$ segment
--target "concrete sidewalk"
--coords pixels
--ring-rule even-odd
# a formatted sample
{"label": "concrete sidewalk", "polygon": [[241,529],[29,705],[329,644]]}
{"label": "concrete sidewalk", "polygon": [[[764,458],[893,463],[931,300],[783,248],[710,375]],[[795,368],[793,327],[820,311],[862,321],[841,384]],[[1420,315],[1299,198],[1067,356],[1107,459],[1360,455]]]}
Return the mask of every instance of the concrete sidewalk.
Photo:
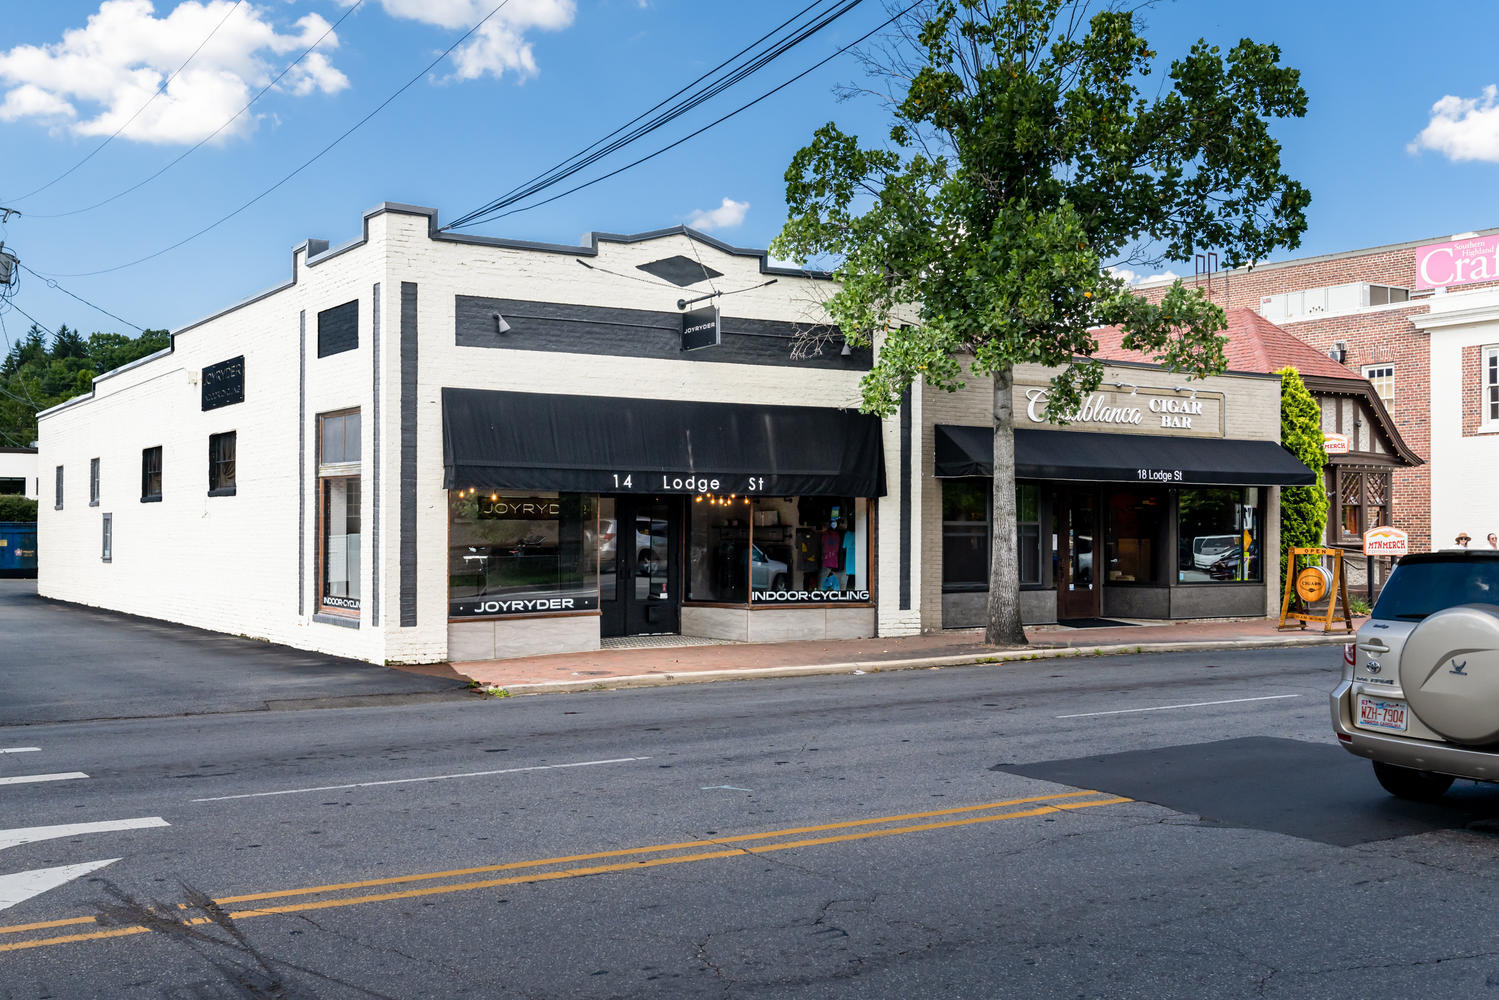
{"label": "concrete sidewalk", "polygon": [[[1124,626],[1085,628],[1037,626],[1026,629],[1029,646],[1003,647],[984,645],[982,629],[958,630],[919,636],[846,640],[817,640],[771,643],[713,643],[623,648],[502,660],[453,662],[451,666],[459,674],[512,695],[649,686],[736,679],[862,672],[999,663],[1009,660],[1104,654],[1335,644],[1351,641],[1351,634],[1340,631],[1324,634],[1320,625],[1278,631],[1274,618],[1224,621],[1146,622]],[[667,637],[657,641],[691,643],[695,640]]]}

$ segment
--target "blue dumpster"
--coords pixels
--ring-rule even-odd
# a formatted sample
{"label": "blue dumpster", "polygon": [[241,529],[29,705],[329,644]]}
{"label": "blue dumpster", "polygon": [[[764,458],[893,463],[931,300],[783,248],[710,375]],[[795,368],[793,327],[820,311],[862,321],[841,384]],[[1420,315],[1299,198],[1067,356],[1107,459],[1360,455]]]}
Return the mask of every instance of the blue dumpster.
{"label": "blue dumpster", "polygon": [[37,577],[37,526],[35,522],[0,522],[0,577],[12,577],[33,578]]}

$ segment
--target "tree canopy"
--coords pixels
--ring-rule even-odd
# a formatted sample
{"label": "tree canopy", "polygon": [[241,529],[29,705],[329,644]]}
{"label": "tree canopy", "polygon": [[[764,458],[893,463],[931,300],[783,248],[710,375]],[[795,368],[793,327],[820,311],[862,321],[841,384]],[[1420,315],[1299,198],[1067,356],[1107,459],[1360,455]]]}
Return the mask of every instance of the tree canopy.
{"label": "tree canopy", "polygon": [[1244,39],[1226,53],[1201,40],[1159,72],[1134,10],[1073,0],[937,0],[914,13],[901,39],[868,60],[887,80],[892,125],[883,141],[868,145],[829,122],[794,156],[786,174],[789,218],[771,248],[778,256],[803,262],[830,259],[838,283],[824,306],[849,339],[879,341],[879,357],[863,384],[863,408],[888,415],[914,380],[952,391],[971,373],[995,379],[994,547],[991,562],[989,642],[1020,641],[1014,533],[1013,417],[1009,397],[1013,366],[1031,362],[1054,369],[1046,415],[1062,423],[1099,384],[1102,372],[1091,327],[1120,325],[1125,348],[1145,351],[1175,372],[1196,378],[1223,370],[1223,310],[1178,282],[1156,303],[1133,294],[1109,265],[1152,265],[1214,250],[1232,268],[1298,243],[1310,195],[1280,169],[1280,146],[1269,130],[1272,119],[1303,116],[1307,99],[1296,70],[1280,65],[1278,48]]}
{"label": "tree canopy", "polygon": [[85,338],[75,329],[62,324],[50,341],[35,324],[13,344],[0,365],[0,446],[23,447],[37,439],[36,413],[89,391],[94,377],[169,346],[170,338],[165,329],[147,330],[135,337],[113,332],[95,332]]}

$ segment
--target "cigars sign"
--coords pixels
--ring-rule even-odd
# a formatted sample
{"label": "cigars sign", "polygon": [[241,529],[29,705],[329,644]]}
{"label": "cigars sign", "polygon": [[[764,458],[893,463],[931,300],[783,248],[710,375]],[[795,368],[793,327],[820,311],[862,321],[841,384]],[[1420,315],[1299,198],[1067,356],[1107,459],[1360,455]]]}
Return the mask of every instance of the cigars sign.
{"label": "cigars sign", "polygon": [[[1128,386],[1095,392],[1085,397],[1080,407],[1066,418],[1068,428],[1121,433],[1159,434],[1188,437],[1223,437],[1223,399],[1222,394]],[[1014,404],[1017,416],[1022,413],[1030,424],[1050,425],[1045,413],[1050,390],[1043,386],[1016,386]]]}

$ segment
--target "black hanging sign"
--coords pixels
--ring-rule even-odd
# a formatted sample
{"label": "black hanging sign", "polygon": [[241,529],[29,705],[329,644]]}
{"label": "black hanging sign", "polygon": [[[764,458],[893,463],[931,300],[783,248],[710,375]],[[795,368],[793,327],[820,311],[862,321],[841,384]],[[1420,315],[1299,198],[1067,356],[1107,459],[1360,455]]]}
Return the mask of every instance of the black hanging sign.
{"label": "black hanging sign", "polygon": [[201,409],[205,411],[244,402],[244,355],[203,368],[201,379]]}
{"label": "black hanging sign", "polygon": [[681,350],[685,352],[721,344],[721,328],[720,313],[717,306],[711,305],[685,312],[682,316]]}

